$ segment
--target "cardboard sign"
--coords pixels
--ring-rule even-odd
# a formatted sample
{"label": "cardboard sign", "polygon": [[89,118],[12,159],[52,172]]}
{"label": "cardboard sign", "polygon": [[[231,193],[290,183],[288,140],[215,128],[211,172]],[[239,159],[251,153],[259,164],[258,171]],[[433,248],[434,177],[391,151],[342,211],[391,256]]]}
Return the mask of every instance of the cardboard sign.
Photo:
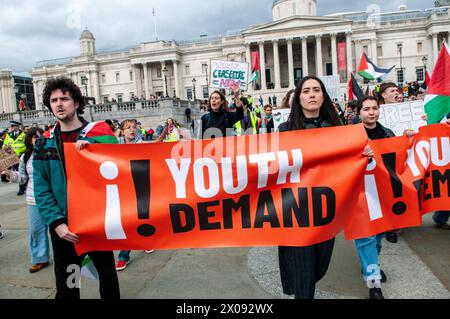
{"label": "cardboard sign", "polygon": [[327,91],[327,92],[332,100],[341,98],[340,78],[337,74],[333,76],[319,76],[319,77],[322,81],[324,84]]}
{"label": "cardboard sign", "polygon": [[427,123],[420,118],[425,114],[424,105],[424,101],[411,101],[397,104],[382,105],[380,109],[380,115],[379,122],[384,126],[390,129],[394,132],[397,137],[403,135],[404,131],[408,129],[411,129],[418,133],[419,128],[427,125]]}
{"label": "cardboard sign", "polygon": [[275,132],[278,132],[279,126],[283,123],[288,121],[291,111],[291,109],[281,109],[279,110],[273,110],[273,116],[274,128]]}
{"label": "cardboard sign", "polygon": [[11,146],[8,146],[0,150],[0,172],[1,172],[15,165],[20,163],[20,159],[15,153]]}
{"label": "cardboard sign", "polygon": [[223,61],[211,60],[210,87],[220,89],[229,89],[233,84],[237,84],[241,90],[246,91],[247,89],[249,64],[245,63],[230,61]]}

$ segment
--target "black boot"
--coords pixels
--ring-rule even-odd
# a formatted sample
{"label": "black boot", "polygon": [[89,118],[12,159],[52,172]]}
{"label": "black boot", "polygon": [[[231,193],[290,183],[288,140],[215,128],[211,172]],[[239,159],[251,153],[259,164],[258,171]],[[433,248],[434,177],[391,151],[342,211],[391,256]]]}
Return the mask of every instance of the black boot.
{"label": "black boot", "polygon": [[381,288],[371,288],[369,291],[369,299],[384,299],[384,297]]}

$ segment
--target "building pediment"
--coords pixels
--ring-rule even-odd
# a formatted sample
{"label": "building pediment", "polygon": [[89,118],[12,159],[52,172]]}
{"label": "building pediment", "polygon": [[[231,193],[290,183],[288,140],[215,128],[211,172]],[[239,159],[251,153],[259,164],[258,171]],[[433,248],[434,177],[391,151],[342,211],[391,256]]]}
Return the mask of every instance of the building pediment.
{"label": "building pediment", "polygon": [[248,35],[255,33],[279,32],[290,29],[321,26],[329,24],[342,23],[347,23],[350,21],[337,18],[322,17],[300,16],[295,16],[267,24],[261,25],[243,32],[243,34]]}

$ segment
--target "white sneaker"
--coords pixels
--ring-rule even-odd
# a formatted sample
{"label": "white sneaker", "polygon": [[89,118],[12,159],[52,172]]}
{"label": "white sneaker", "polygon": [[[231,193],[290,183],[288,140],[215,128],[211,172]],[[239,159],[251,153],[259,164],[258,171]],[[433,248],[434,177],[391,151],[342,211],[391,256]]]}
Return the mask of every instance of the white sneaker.
{"label": "white sneaker", "polygon": [[146,255],[147,254],[150,254],[154,252],[154,250],[145,250]]}

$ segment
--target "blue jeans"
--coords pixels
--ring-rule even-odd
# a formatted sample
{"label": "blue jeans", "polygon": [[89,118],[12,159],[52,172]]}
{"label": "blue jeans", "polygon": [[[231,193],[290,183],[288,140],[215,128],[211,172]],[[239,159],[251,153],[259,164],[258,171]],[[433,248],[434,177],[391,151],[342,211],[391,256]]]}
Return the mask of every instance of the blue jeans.
{"label": "blue jeans", "polygon": [[382,240],[386,233],[383,233],[378,235],[371,237],[359,239],[355,240],[355,244],[360,261],[362,274],[365,282],[376,280],[380,280],[381,276],[379,264],[379,256],[381,252],[382,248]]}
{"label": "blue jeans", "polygon": [[130,252],[132,251],[120,251],[118,258],[121,261],[129,261],[130,257]]}
{"label": "blue jeans", "polygon": [[49,249],[48,228],[44,222],[40,214],[39,215],[38,207],[34,205],[28,205],[29,225],[29,249],[31,257],[31,264],[35,265],[39,263],[44,263],[49,262]]}
{"label": "blue jeans", "polygon": [[448,222],[450,217],[450,211],[438,211],[433,215],[433,219],[436,224],[444,224]]}

